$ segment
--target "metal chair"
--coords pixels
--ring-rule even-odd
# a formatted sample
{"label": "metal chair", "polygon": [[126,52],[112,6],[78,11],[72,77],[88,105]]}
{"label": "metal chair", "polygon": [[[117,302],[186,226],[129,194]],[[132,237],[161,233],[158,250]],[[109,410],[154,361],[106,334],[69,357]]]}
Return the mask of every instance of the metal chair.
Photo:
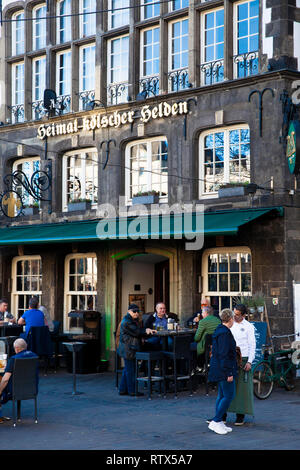
{"label": "metal chair", "polygon": [[[165,394],[165,359],[163,351],[147,351],[142,352],[136,352],[136,394],[138,391],[138,383],[140,382],[147,383],[148,395],[148,399],[151,400],[152,386],[153,383],[159,383],[160,387],[159,391],[161,392],[161,384],[164,383],[164,396]],[[139,371],[138,362],[141,361],[146,361],[147,365],[147,371],[148,375],[143,377],[139,377]],[[153,362],[159,362],[159,376],[152,374],[152,366]]]}
{"label": "metal chair", "polygon": [[16,419],[15,404],[17,401],[17,419],[20,420],[21,408],[21,400],[34,399],[34,419],[37,424],[37,405],[38,383],[38,358],[32,357],[30,358],[17,358],[14,362],[14,368],[12,376],[12,388],[13,422],[13,426],[16,427]]}
{"label": "metal chair", "polygon": [[[169,380],[174,379],[175,394],[175,398],[177,398],[177,382],[184,380],[189,380],[191,396],[193,392],[192,387],[192,378],[191,374],[192,366],[192,353],[190,349],[190,345],[193,340],[193,335],[175,335],[173,338],[173,347],[172,351],[163,351],[164,357],[173,360],[173,373],[165,377]],[[187,365],[187,373],[183,373],[178,371],[177,362],[179,360],[184,360]]]}
{"label": "metal chair", "polygon": [[43,326],[39,327],[31,327],[29,331],[26,339],[27,343],[27,349],[33,352],[39,356],[39,357],[44,359],[44,367],[45,365],[44,373],[46,376],[48,368],[50,359],[53,355],[53,347],[50,332],[48,326]]}

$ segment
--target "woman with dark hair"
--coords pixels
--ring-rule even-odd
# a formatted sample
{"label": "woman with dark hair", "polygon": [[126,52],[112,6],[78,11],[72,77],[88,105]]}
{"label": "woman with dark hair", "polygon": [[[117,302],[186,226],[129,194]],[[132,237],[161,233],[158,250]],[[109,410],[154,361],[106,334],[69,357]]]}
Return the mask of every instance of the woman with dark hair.
{"label": "woman with dark hair", "polygon": [[216,402],[216,414],[212,420],[208,420],[209,424],[209,429],[219,434],[226,434],[233,430],[229,427],[227,427],[223,421],[224,414],[226,414],[228,408],[235,394],[235,381],[234,379],[237,374],[236,347],[236,343],[230,330],[234,322],[233,313],[230,309],[223,309],[219,315],[222,322],[216,329],[212,336],[213,341],[212,346],[212,354],[208,377],[209,382],[218,382],[218,394]]}

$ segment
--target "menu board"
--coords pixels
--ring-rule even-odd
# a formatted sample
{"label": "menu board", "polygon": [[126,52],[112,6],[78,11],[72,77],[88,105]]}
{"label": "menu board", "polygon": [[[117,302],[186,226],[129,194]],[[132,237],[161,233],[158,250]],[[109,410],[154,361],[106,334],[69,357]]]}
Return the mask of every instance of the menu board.
{"label": "menu board", "polygon": [[263,359],[263,357],[262,346],[266,344],[267,338],[267,323],[265,322],[250,322],[254,325],[255,331],[256,345],[255,358],[252,364],[252,367],[256,365],[257,363]]}

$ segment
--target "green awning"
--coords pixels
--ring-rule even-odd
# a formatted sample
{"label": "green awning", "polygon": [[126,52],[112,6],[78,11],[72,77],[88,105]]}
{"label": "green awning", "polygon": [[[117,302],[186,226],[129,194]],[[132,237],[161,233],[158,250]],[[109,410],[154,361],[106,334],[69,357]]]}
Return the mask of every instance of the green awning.
{"label": "green awning", "polygon": [[146,216],[111,219],[93,220],[45,224],[35,224],[23,226],[13,226],[0,228],[0,246],[13,245],[23,245],[53,243],[92,242],[104,240],[144,238],[145,239],[173,238],[177,239],[187,237],[191,239],[191,235],[203,234],[207,236],[228,235],[236,235],[240,227],[270,213],[279,216],[283,215],[283,207],[271,207],[255,209],[242,209],[207,212],[201,214],[197,213],[188,216],[180,214],[168,216]]}

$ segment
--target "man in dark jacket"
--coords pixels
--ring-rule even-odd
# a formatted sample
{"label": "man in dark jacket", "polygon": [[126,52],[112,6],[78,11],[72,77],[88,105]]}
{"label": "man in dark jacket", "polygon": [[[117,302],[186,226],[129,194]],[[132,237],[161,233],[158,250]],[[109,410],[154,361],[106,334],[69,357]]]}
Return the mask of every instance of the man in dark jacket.
{"label": "man in dark jacket", "polygon": [[[124,367],[120,384],[119,391],[119,395],[126,395],[135,396],[135,353],[140,350],[140,342],[141,338],[154,333],[156,331],[149,328],[141,328],[138,323],[139,315],[139,307],[135,304],[129,304],[128,311],[121,323],[118,353],[124,359],[125,367]],[[142,395],[139,391],[136,395]]]}

